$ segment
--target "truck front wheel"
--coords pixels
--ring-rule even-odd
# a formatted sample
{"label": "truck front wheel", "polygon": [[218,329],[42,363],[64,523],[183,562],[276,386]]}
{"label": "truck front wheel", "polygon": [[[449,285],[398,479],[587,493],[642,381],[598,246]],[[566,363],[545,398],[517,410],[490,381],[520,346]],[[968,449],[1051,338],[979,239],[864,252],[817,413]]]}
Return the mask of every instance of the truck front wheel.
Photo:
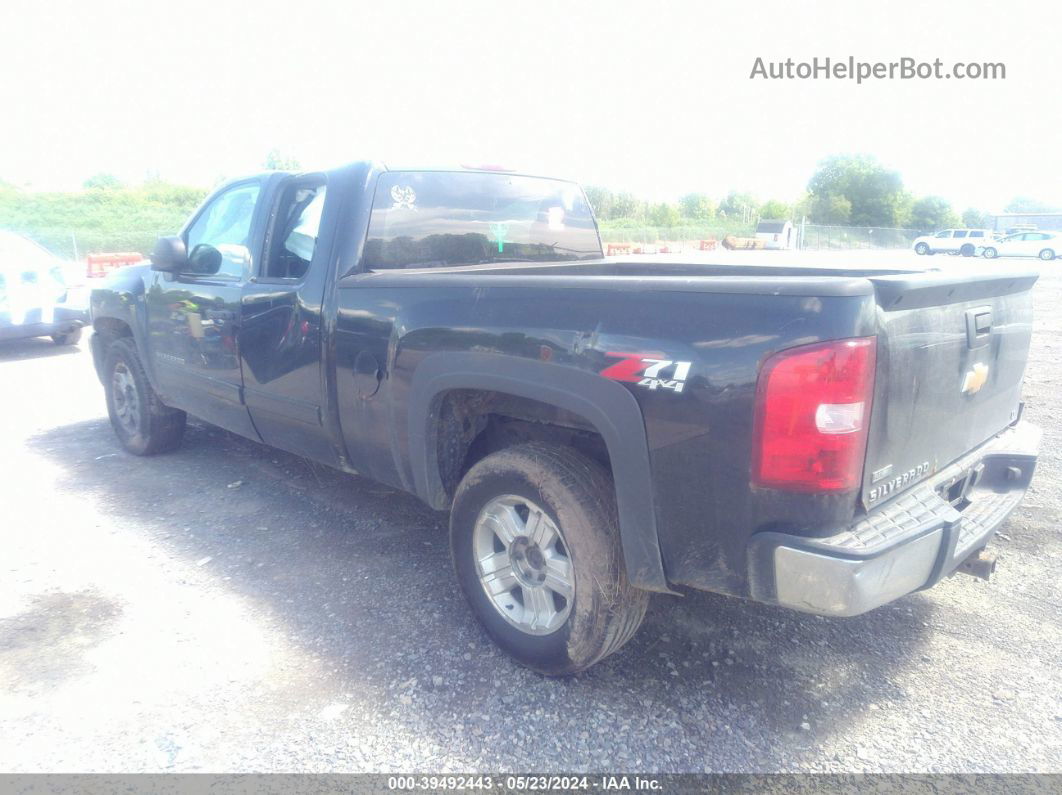
{"label": "truck front wheel", "polygon": [[459,583],[474,613],[497,644],[519,662],[548,675],[571,674],[585,669],[623,646],[637,631],[648,605],[649,593],[633,587],[628,581],[622,557],[613,484],[607,472],[596,462],[568,448],[534,442],[508,448],[482,459],[470,469],[458,487],[451,515],[451,549]]}
{"label": "truck front wheel", "polygon": [[110,422],[121,444],[127,451],[136,455],[148,455],[173,450],[180,444],[186,424],[185,412],[165,406],[157,396],[144,371],[134,342],[131,338],[123,337],[113,341],[107,349],[103,379]]}

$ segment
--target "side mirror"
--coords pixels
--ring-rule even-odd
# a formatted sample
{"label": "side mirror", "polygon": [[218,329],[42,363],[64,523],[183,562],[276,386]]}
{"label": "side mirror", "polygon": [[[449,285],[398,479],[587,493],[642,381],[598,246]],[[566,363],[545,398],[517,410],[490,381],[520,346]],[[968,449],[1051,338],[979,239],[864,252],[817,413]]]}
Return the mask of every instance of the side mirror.
{"label": "side mirror", "polygon": [[188,265],[188,259],[184,242],[179,236],[159,237],[150,258],[153,270],[172,273],[181,271]]}
{"label": "side mirror", "polygon": [[217,274],[221,267],[223,260],[221,252],[216,248],[208,244],[197,244],[187,258],[186,271],[191,274],[212,276]]}

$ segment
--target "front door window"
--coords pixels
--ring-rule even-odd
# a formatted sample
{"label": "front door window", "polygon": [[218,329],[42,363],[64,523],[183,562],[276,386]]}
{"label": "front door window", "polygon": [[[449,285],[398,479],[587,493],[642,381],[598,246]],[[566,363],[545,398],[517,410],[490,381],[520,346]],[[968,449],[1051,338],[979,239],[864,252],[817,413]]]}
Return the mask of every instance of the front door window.
{"label": "front door window", "polygon": [[188,231],[186,243],[190,266],[190,275],[212,276],[220,279],[239,281],[243,279],[251,264],[249,241],[252,220],[260,189],[257,183],[236,185],[214,198],[199,216]]}

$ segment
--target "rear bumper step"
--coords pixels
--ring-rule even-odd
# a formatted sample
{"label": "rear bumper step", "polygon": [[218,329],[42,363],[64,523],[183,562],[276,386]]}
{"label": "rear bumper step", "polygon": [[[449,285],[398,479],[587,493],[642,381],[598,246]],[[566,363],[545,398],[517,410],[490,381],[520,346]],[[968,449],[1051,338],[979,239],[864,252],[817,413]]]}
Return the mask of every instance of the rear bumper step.
{"label": "rear bumper step", "polygon": [[994,555],[980,553],[1025,494],[1035,469],[1041,434],[1037,427],[1023,420],[838,533],[826,538],[808,538],[773,532],[755,534],[749,546],[750,580],[754,599],[822,615],[851,616],[860,614],[914,591],[928,587],[957,570],[987,579],[994,567]]}

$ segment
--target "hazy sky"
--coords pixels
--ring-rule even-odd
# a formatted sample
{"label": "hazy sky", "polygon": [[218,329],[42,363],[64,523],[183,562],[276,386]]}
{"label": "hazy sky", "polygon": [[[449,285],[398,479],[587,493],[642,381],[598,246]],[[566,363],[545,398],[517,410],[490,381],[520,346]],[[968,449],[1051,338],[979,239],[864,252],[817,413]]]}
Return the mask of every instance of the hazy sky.
{"label": "hazy sky", "polygon": [[[134,183],[151,171],[176,181],[205,184],[258,169],[272,146],[298,157],[307,168],[366,158],[418,165],[493,162],[668,199],[696,189],[721,197],[730,188],[749,190],[761,198],[797,198],[820,159],[834,152],[868,152],[902,173],[909,190],[943,195],[957,205],[997,209],[1019,193],[1062,205],[1062,5],[1056,2],[773,2],[626,3],[530,2],[273,2],[4,2],[0,17],[0,179],[41,188],[73,188],[92,173],[109,172]],[[1007,77],[997,81],[753,81],[748,78],[757,55],[769,61],[852,56],[862,60],[1003,61]]]}

